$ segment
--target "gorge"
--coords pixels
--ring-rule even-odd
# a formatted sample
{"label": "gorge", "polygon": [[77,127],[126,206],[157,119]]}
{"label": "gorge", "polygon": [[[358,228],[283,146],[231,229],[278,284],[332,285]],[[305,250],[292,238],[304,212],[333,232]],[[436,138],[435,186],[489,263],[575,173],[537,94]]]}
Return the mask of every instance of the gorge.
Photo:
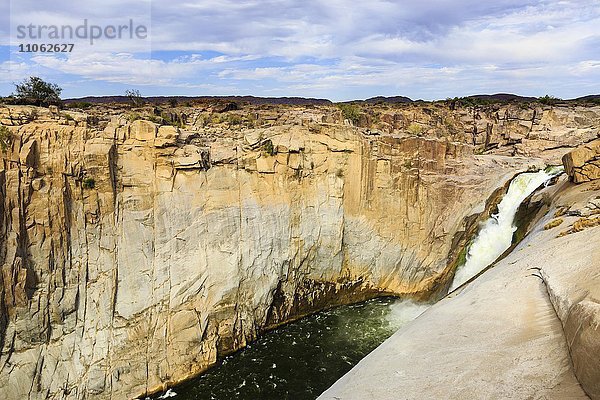
{"label": "gorge", "polygon": [[[594,177],[594,142],[600,137],[600,107],[587,105],[498,104],[485,107],[456,107],[441,103],[364,105],[357,120],[351,121],[336,106],[229,106],[210,102],[190,107],[125,109],[121,106],[99,106],[86,110],[6,106],[0,109],[0,121],[11,137],[3,151],[0,175],[0,346],[0,385],[9,399],[132,398],[160,391],[201,372],[269,330],[322,309],[388,295],[434,301],[444,297],[478,227],[493,214],[515,175],[562,163],[562,156],[585,143],[588,149],[565,164],[568,174],[581,182]],[[577,242],[584,235],[587,255],[572,273],[586,271],[596,258],[594,218],[598,188],[593,181],[575,188],[563,178],[530,200],[536,208],[531,234],[501,263],[507,263],[530,242],[540,249],[555,240]],[[594,281],[589,279],[589,304],[573,300],[557,275],[542,268],[539,273],[544,281],[558,282],[547,291],[568,334],[579,335],[576,314],[594,318]],[[569,216],[572,232],[555,239],[557,232],[539,227],[549,210]],[[445,303],[474,290],[459,289],[389,339],[433,320]],[[357,398],[364,393],[341,380],[323,398]],[[591,397],[587,367],[578,362],[578,347],[571,347],[575,372]],[[431,347],[444,342],[425,329],[418,332]],[[349,373],[363,378],[361,366],[377,357],[377,350]],[[563,332],[554,324],[551,330],[557,342]]]}

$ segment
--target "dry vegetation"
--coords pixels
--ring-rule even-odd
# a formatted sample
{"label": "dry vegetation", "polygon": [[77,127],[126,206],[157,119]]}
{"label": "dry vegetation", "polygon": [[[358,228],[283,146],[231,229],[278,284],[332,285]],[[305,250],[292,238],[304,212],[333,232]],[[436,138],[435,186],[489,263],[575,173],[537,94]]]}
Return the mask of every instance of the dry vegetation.
{"label": "dry vegetation", "polygon": [[544,226],[544,230],[548,230],[556,227],[562,224],[565,221],[561,218],[558,218],[548,223]]}
{"label": "dry vegetation", "polygon": [[557,237],[562,237],[573,233],[580,232],[588,228],[600,225],[600,217],[595,217],[593,218],[580,218],[572,225],[570,229],[562,232]]}

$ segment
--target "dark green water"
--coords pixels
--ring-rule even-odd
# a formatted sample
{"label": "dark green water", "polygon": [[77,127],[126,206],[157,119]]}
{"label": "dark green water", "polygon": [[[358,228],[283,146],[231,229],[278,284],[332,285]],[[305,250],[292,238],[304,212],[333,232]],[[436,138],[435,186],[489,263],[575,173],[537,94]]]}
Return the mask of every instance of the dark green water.
{"label": "dark green water", "polygon": [[226,358],[219,364],[198,377],[172,389],[177,395],[174,400],[210,399],[219,400],[277,400],[288,399],[293,400],[314,399],[318,396],[405,323],[413,319],[427,307],[389,298],[384,298],[353,305],[339,307],[310,316],[270,332],[242,350]]}

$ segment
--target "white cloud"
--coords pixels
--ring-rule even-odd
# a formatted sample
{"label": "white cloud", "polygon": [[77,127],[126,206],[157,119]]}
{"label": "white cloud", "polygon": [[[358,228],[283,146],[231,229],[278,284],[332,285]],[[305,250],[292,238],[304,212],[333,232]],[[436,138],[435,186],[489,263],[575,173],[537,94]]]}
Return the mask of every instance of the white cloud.
{"label": "white cloud", "polygon": [[[172,88],[234,89],[249,94],[298,94],[332,98],[361,97],[382,94],[403,94],[415,97],[435,98],[480,92],[509,91],[525,94],[552,94],[568,96],[600,91],[597,51],[600,41],[597,27],[600,22],[600,5],[596,0],[564,1],[542,0],[455,0],[399,1],[377,0],[362,2],[343,0],[273,0],[259,1],[215,0],[158,2],[105,0],[74,4],[63,0],[45,4],[32,0],[11,1],[13,24],[39,19],[51,23],[79,23],[86,17],[100,24],[116,23],[124,19],[151,20],[151,41],[100,41],[92,47],[78,46],[78,50],[69,56],[39,55],[14,64],[14,71],[24,71],[32,65],[87,80],[126,85],[145,85],[166,93]],[[157,59],[149,59],[150,50],[157,52]]]}

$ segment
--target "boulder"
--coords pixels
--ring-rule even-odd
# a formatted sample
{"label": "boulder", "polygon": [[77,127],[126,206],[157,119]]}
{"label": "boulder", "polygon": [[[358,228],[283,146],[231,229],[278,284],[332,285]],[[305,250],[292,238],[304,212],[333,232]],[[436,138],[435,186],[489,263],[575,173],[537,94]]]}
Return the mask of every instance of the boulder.
{"label": "boulder", "polygon": [[600,179],[600,139],[598,139],[580,146],[574,150],[564,155],[562,159],[565,169],[570,178],[570,180],[576,183],[582,183],[597,179]]}
{"label": "boulder", "polygon": [[132,138],[141,141],[150,141],[156,138],[157,129],[157,125],[153,122],[142,120],[135,120],[131,125],[130,134]]}
{"label": "boulder", "polygon": [[173,126],[163,125],[158,128],[158,134],[156,139],[154,143],[155,147],[167,147],[176,145],[177,140],[179,136],[179,129]]}

